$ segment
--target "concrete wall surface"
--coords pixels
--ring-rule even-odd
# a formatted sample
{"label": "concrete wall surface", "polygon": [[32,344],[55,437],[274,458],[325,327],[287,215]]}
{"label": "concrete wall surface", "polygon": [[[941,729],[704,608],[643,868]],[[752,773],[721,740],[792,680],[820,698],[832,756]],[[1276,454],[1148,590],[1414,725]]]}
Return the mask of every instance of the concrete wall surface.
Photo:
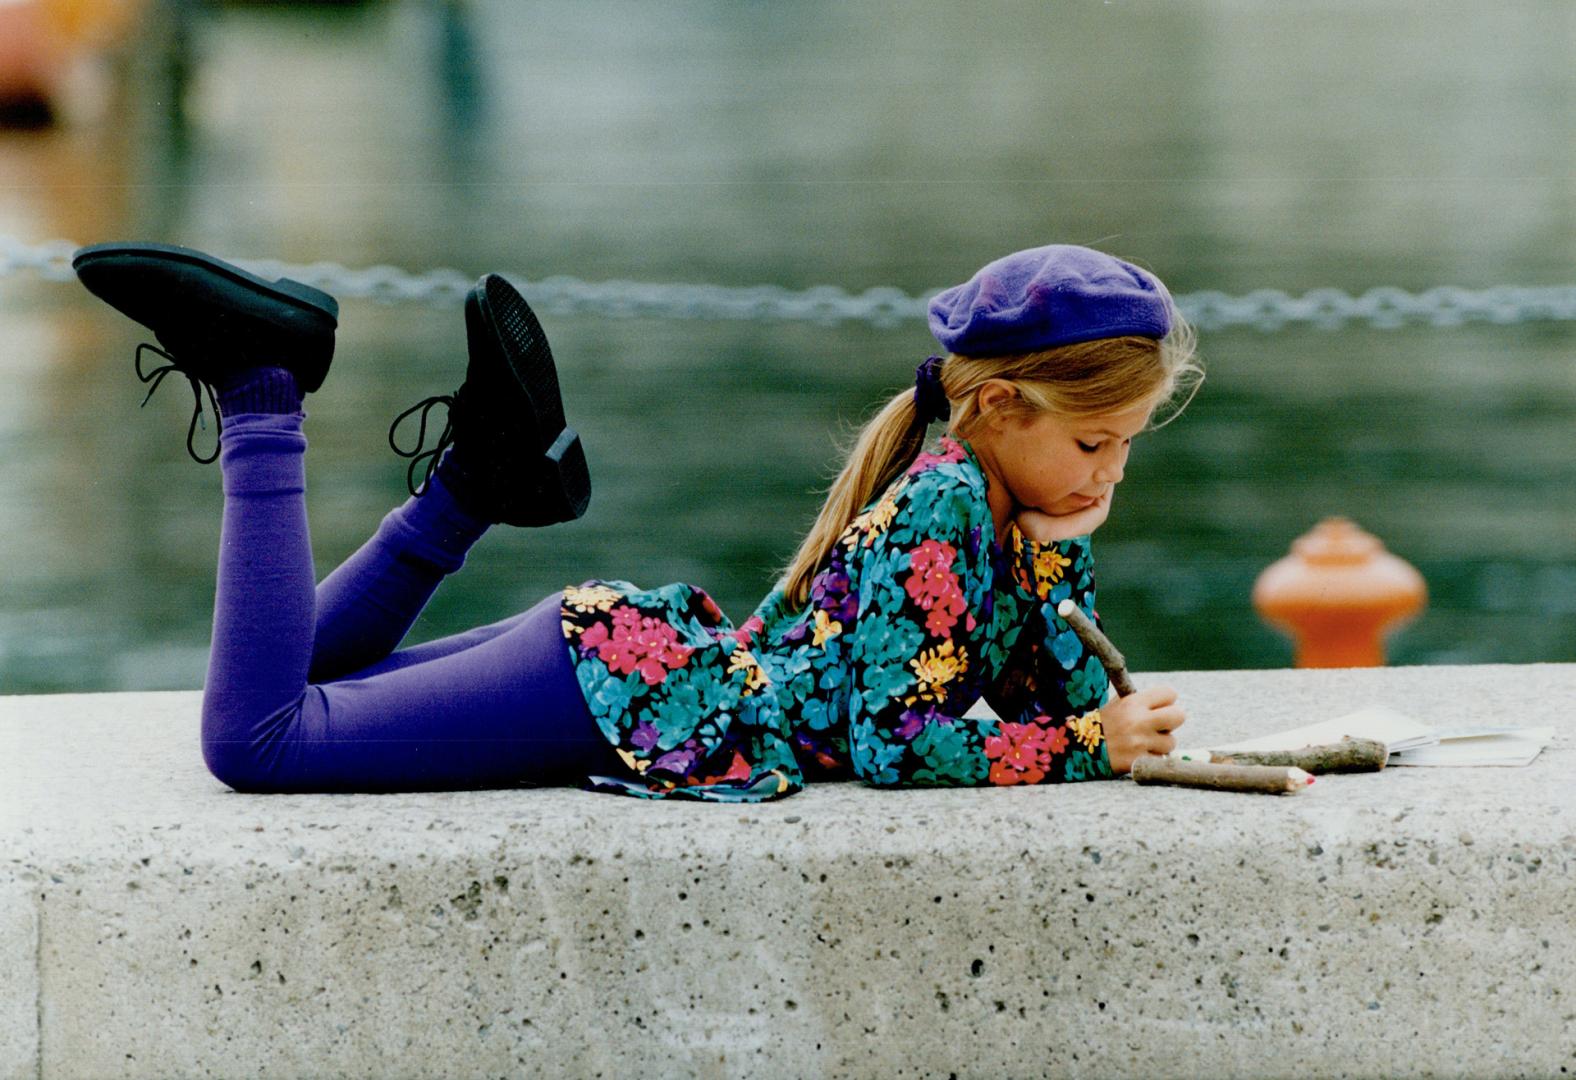
{"label": "concrete wall surface", "polygon": [[193,692],[0,698],[0,1078],[533,1076],[859,1077],[1576,1075],[1576,664],[1136,675],[1139,686],[1176,685],[1190,714],[1181,743],[1202,746],[1384,704],[1433,723],[1556,724],[1561,738],[1528,768],[1406,769],[1323,778],[1300,794],[1275,797],[1103,782],[1015,789],[877,790],[855,783],[818,785],[788,800],[751,806],[653,803],[562,788],[384,795],[238,795],[206,773],[198,751],[198,695]]}

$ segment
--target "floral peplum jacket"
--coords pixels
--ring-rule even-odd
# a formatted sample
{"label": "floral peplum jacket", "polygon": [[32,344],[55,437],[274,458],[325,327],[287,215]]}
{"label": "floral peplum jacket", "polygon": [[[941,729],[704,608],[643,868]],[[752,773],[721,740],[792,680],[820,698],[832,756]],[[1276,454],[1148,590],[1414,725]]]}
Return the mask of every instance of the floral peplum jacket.
{"label": "floral peplum jacket", "polygon": [[[597,724],[629,769],[626,777],[588,776],[582,788],[647,798],[679,797],[724,802],[756,802],[795,794],[807,781],[859,779],[876,786],[964,786],[1050,783],[1112,776],[1097,710],[1106,698],[1107,672],[1054,610],[1068,596],[1094,618],[1090,537],[1037,545],[1009,526],[1005,550],[995,535],[981,466],[968,444],[943,436],[938,453],[925,453],[846,528],[801,610],[789,610],[780,585],[737,630],[704,591],[681,583],[643,591],[623,581],[594,581],[564,590],[562,624],[580,686]],[[967,715],[982,696],[999,717]]]}

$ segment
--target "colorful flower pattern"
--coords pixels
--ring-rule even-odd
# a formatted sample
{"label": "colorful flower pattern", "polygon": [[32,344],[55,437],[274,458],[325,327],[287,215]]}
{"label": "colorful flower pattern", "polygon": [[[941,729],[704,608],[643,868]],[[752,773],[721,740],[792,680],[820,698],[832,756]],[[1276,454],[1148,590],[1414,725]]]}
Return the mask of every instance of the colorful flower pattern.
{"label": "colorful flower pattern", "polygon": [[[943,437],[936,452],[925,453],[850,524],[812,584],[809,604],[791,611],[779,586],[737,630],[703,590],[679,583],[645,591],[623,581],[595,581],[566,589],[561,610],[566,641],[590,711],[628,769],[627,775],[587,777],[585,789],[650,798],[678,797],[724,802],[751,802],[788,796],[813,780],[859,779],[877,786],[950,786],[1038,784],[1111,776],[1098,710],[1108,690],[1105,672],[1054,609],[1070,597],[1093,618],[1093,562],[1088,537],[1037,545],[1012,526],[1002,544],[994,534],[983,473],[968,443]],[[1001,719],[966,715],[982,696]]]}

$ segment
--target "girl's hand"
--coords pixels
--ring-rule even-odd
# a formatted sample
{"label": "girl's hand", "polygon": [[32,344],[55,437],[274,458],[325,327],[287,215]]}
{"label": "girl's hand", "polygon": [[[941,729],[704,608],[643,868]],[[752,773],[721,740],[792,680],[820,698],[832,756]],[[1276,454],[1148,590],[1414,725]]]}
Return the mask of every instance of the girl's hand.
{"label": "girl's hand", "polygon": [[1114,489],[1110,489],[1098,502],[1085,509],[1069,515],[1053,516],[1036,509],[1027,507],[1018,507],[1013,519],[1021,533],[1030,540],[1041,544],[1070,539],[1091,533],[1104,523],[1109,513]]}
{"label": "girl's hand", "polygon": [[1115,698],[1099,709],[1111,768],[1118,775],[1128,773],[1135,759],[1146,754],[1168,755],[1176,746],[1176,740],[1170,733],[1185,722],[1185,713],[1175,703],[1178,696],[1176,691],[1168,686],[1139,691],[1121,698]]}

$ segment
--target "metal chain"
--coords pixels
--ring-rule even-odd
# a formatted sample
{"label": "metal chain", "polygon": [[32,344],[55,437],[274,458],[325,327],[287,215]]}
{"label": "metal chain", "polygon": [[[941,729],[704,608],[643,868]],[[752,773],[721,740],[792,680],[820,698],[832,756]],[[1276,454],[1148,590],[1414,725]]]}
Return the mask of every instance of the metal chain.
{"label": "metal chain", "polygon": [[[1298,323],[1331,330],[1355,321],[1386,329],[1416,323],[1440,327],[1478,321],[1500,324],[1576,320],[1576,285],[1533,287],[1503,285],[1477,290],[1442,285],[1414,294],[1395,287],[1374,287],[1356,297],[1335,288],[1318,288],[1296,297],[1277,289],[1259,289],[1238,297],[1211,290],[1176,296],[1177,305],[1198,330],[1211,331],[1243,326],[1271,332]],[[528,300],[551,314],[686,319],[809,321],[826,325],[855,320],[886,328],[924,317],[927,299],[940,289],[914,296],[894,287],[875,287],[854,295],[837,286],[824,285],[796,291],[777,285],[733,286],[612,280],[591,283],[565,275],[534,281],[514,279]],[[234,260],[238,265],[267,277],[287,276],[345,298],[367,298],[386,303],[420,302],[443,307],[460,303],[475,279],[448,267],[414,274],[386,264],[358,270],[327,262],[299,266],[270,260]],[[74,275],[69,261],[77,245],[62,240],[31,245],[0,235],[0,277],[31,269],[49,280],[70,280]]]}

